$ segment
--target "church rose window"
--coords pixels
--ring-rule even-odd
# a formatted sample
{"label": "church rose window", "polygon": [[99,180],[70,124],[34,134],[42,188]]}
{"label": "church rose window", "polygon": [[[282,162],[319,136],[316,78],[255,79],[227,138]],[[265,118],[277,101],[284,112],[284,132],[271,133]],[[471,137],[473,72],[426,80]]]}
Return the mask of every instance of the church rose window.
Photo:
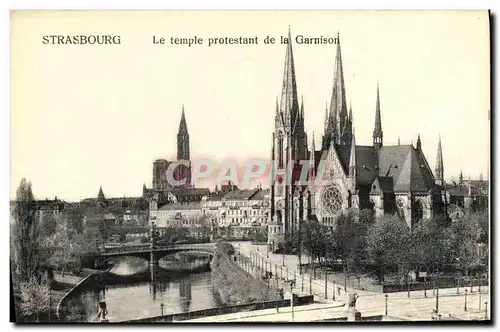
{"label": "church rose window", "polygon": [[329,185],[323,190],[322,197],[322,203],[326,213],[331,214],[336,214],[341,210],[342,206],[342,195],[340,191],[337,186],[333,185]]}

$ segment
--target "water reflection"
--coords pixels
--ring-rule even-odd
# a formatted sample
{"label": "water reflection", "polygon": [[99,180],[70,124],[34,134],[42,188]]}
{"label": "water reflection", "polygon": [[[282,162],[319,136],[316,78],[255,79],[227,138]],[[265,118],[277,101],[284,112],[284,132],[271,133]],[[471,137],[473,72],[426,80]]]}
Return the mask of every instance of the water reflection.
{"label": "water reflection", "polygon": [[[157,316],[161,315],[161,304],[165,305],[162,312],[166,315],[210,308],[220,306],[220,302],[213,292],[210,277],[210,272],[195,273],[182,276],[164,270],[161,263],[152,269],[145,260],[126,258],[121,258],[114,261],[111,277],[101,277],[101,280],[96,280],[84,291],[79,294],[73,294],[64,309],[66,319],[70,321],[93,321],[98,313],[98,301],[106,301],[109,313],[107,317],[111,323],[113,322]],[[136,281],[124,281],[119,279],[126,275],[139,276]]]}

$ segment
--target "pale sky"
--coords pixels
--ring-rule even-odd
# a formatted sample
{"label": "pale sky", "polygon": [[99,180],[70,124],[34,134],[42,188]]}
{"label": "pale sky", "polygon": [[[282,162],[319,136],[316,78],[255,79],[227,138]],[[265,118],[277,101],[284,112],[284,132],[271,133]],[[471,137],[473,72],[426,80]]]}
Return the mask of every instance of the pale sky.
{"label": "pale sky", "polygon": [[[151,188],[153,160],[161,158],[173,160],[176,156],[176,137],[183,103],[190,135],[191,158],[209,158],[222,161],[232,157],[241,162],[249,158],[269,159],[276,101],[282,85],[285,44],[263,45],[266,35],[277,38],[287,35],[289,25],[293,35],[336,37],[340,33],[347,97],[352,103],[357,145],[372,145],[377,80],[380,84],[381,111],[385,145],[397,144],[399,135],[402,144],[415,143],[420,132],[424,152],[432,170],[435,164],[438,136],[442,138],[445,178],[457,177],[460,171],[475,178],[488,175],[490,133],[488,115],[490,95],[489,21],[487,12],[430,12],[244,11],[154,12],[150,11],[94,12],[14,12],[11,18],[11,197],[15,197],[15,192],[21,178],[25,177],[32,182],[35,197],[73,200],[96,196],[101,184],[106,196],[139,196],[144,182]],[[336,45],[300,45],[293,43],[298,92],[304,99],[306,130],[311,140],[314,131],[318,148],[323,130],[325,103],[331,100]],[[259,45],[218,45],[214,46],[152,45],[153,34],[159,37],[220,37],[259,36]],[[121,45],[43,45],[41,36],[55,34],[112,34],[121,35]]]}

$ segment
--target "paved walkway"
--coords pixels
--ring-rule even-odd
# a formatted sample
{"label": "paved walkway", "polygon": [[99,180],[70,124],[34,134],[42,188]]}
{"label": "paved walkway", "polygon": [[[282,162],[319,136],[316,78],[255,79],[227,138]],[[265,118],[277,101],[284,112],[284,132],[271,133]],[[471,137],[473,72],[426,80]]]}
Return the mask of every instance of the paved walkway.
{"label": "paved walkway", "polygon": [[[357,293],[359,297],[356,308],[364,314],[374,313],[379,315],[385,313],[386,294],[358,290],[347,287],[346,292],[342,285],[334,284],[332,280],[326,282],[327,295],[325,300],[325,280],[314,280],[309,274],[299,274],[297,270],[298,264],[298,257],[294,255],[278,255],[267,252],[265,245],[256,246],[248,242],[233,243],[237,253],[249,258],[252,264],[246,269],[253,269],[257,267],[258,271],[266,270],[278,275],[278,283],[285,279],[296,279],[295,293],[312,293],[315,297],[315,301],[332,302],[334,289],[336,302],[347,303],[349,293]],[[474,319],[476,314],[484,318],[485,301],[490,302],[489,295],[489,287],[483,286],[478,294],[478,287],[474,287],[471,295],[470,288],[461,287],[457,292],[457,288],[439,289],[438,305],[441,313],[463,319]],[[436,293],[431,290],[411,291],[409,298],[407,291],[387,294],[387,303],[389,315],[394,315],[391,311],[396,313],[401,317],[413,320],[430,319],[431,312],[436,306]],[[467,313],[464,309],[465,305],[465,289],[468,290],[468,297]],[[312,321],[317,320],[304,314],[304,321]],[[281,314],[273,318],[280,320],[285,316]],[[324,318],[319,318],[321,309],[315,313],[319,320]],[[332,312],[325,313],[329,310],[323,310],[326,316],[331,316]]]}
{"label": "paved walkway", "polygon": [[[319,322],[327,320],[341,319],[346,316],[346,307],[341,304],[325,303],[315,303],[294,308],[293,321],[291,307],[283,308],[279,308],[279,312],[274,309],[270,309],[200,318],[182,322],[293,322]],[[394,317],[400,320],[421,321],[425,321],[432,320],[432,313],[435,308],[436,302],[435,298],[398,298],[388,301],[387,312],[389,316]],[[473,297],[469,299],[467,311],[464,310],[464,296],[439,296],[439,313],[443,318],[448,319],[452,318],[461,320],[484,319],[486,314],[489,319],[489,309],[487,313],[483,305],[479,310],[477,299]],[[361,298],[355,308],[362,313],[362,317],[385,316],[385,305],[379,306],[380,303],[363,301]],[[481,294],[489,300],[487,295]]]}
{"label": "paved walkway", "polygon": [[54,272],[54,280],[58,282],[67,284],[71,285],[75,285],[83,279],[84,278],[76,276],[65,274],[63,277],[62,274],[59,272]]}

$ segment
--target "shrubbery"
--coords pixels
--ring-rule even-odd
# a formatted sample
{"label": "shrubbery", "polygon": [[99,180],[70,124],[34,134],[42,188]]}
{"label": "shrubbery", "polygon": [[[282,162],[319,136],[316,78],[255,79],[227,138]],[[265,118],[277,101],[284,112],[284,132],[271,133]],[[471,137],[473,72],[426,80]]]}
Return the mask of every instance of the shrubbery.
{"label": "shrubbery", "polygon": [[219,293],[221,299],[224,304],[229,305],[252,303],[276,300],[280,299],[278,292],[269,288],[261,281],[254,278],[239,267],[234,261],[229,252],[235,253],[232,245],[223,242],[218,245],[218,248],[214,255],[212,262],[212,283]]}

